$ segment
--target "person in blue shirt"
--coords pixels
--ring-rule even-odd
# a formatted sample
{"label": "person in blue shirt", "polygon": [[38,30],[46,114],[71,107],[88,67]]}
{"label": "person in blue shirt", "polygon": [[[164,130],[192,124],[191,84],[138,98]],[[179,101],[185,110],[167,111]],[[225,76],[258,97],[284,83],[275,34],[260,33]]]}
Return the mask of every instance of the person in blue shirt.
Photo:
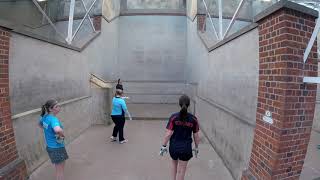
{"label": "person in blue shirt", "polygon": [[47,146],[46,149],[48,153],[49,157],[51,161],[55,166],[56,172],[56,179],[59,180],[63,180],[64,178],[64,170],[65,162],[68,158],[68,155],[65,148],[64,141],[64,135],[63,126],[62,124],[56,116],[60,111],[61,109],[56,100],[48,100],[42,107],[41,117],[39,123],[39,125],[43,130]]}
{"label": "person in blue shirt", "polygon": [[119,133],[119,143],[122,144],[128,142],[128,140],[124,138],[123,133],[123,131],[125,123],[125,113],[127,113],[130,119],[131,120],[132,120],[131,116],[127,108],[125,101],[122,97],[123,91],[120,89],[116,89],[116,93],[114,98],[113,96],[112,104],[112,108],[111,117],[115,125],[113,131],[112,136],[110,137],[112,141],[116,141],[117,140],[117,136]]}
{"label": "person in blue shirt", "polygon": [[[165,135],[162,146],[160,149],[160,155],[163,155],[167,150],[167,144],[170,139],[169,153],[172,159],[172,170],[171,172],[172,180],[184,180],[186,170],[188,162],[193,156],[192,151],[194,151],[196,158],[198,153],[198,145],[200,140],[199,137],[199,126],[198,121],[196,117],[190,113],[188,113],[188,108],[190,104],[190,100],[188,96],[182,95],[179,99],[179,104],[181,108],[180,112],[175,113],[171,115],[167,124],[166,129],[167,129]],[[194,141],[196,149],[192,150],[192,134]]]}

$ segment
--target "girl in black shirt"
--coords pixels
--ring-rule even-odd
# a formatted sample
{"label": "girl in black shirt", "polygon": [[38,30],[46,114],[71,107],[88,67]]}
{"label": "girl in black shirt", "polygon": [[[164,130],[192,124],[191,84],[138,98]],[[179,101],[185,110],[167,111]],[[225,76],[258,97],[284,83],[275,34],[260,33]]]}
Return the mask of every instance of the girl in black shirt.
{"label": "girl in black shirt", "polygon": [[196,117],[188,112],[187,110],[190,104],[190,100],[188,96],[184,95],[179,98],[179,104],[181,108],[180,112],[172,114],[169,120],[166,128],[166,132],[160,152],[160,155],[167,151],[167,144],[170,139],[169,153],[172,159],[172,170],[171,174],[172,176],[172,180],[184,180],[184,178],[188,161],[193,157],[192,150],[192,134],[194,139],[195,147],[194,151],[197,156],[198,151],[199,137],[199,125]]}

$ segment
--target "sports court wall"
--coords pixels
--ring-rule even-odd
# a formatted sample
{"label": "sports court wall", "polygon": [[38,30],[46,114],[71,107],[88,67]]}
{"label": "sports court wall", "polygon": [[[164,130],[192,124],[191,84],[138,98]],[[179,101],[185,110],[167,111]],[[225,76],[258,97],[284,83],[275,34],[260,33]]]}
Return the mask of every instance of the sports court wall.
{"label": "sports court wall", "polygon": [[[42,162],[47,159],[42,139],[37,124],[40,113],[37,109],[47,100],[51,98],[57,99],[64,104],[62,107],[62,111],[58,116],[64,124],[66,136],[69,142],[80,135],[82,132],[93,124],[101,124],[108,117],[104,114],[99,112],[102,103],[97,101],[99,94],[101,99],[105,98],[103,94],[91,88],[90,80],[90,72],[104,79],[113,79],[112,73],[118,54],[118,33],[119,21],[116,19],[109,23],[102,20],[102,32],[85,50],[79,52],[24,36],[18,34],[12,33],[10,44],[9,67],[10,100],[18,152],[21,158],[25,159],[29,172],[35,168]],[[98,118],[102,122],[97,122]],[[104,102],[109,104],[110,107],[110,102]]]}
{"label": "sports court wall", "polygon": [[186,67],[186,71],[189,72],[186,78],[188,83],[198,83],[197,90],[197,94],[193,97],[196,102],[196,114],[199,118],[200,124],[204,132],[235,178],[240,178],[242,172],[247,166],[250,155],[254,132],[258,86],[258,30],[255,28],[235,39],[209,52],[197,32],[197,19],[193,22],[188,20],[187,25],[188,53]]}

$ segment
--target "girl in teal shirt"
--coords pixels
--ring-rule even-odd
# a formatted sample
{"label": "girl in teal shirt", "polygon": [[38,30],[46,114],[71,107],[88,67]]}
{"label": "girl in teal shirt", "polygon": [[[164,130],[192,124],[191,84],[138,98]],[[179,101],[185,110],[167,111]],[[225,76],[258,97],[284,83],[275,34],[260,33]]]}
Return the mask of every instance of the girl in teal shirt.
{"label": "girl in teal shirt", "polygon": [[49,157],[51,161],[55,166],[56,170],[56,179],[59,180],[63,180],[64,178],[64,170],[65,160],[69,159],[68,158],[68,155],[65,148],[64,141],[64,137],[63,126],[59,120],[56,116],[60,111],[61,109],[56,100],[48,100],[42,107],[42,111],[40,120],[39,124],[42,129],[43,129],[47,147],[46,147]]}

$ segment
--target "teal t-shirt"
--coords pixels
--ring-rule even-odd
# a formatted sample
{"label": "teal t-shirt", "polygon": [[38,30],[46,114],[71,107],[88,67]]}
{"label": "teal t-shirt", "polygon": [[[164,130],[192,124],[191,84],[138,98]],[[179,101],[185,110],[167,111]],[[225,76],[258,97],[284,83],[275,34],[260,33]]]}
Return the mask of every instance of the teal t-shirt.
{"label": "teal t-shirt", "polygon": [[51,114],[45,114],[40,120],[39,124],[43,127],[46,143],[49,148],[58,148],[66,146],[62,143],[57,142],[56,138],[56,134],[54,131],[54,127],[58,126],[62,128],[63,130],[63,126],[61,123],[58,118]]}
{"label": "teal t-shirt", "polygon": [[124,113],[121,111],[125,111],[124,112],[128,109],[127,108],[125,101],[122,98],[118,97],[114,97],[112,103],[112,110],[111,115],[121,115]]}

